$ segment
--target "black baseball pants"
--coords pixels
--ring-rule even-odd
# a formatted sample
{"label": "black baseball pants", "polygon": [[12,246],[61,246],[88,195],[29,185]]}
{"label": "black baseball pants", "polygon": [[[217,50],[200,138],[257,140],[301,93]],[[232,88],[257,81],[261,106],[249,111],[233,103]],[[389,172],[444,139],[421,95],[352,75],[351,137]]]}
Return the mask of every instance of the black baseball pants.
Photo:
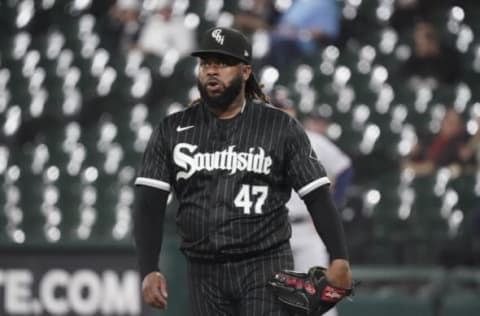
{"label": "black baseball pants", "polygon": [[284,269],[293,269],[293,259],[290,246],[288,243],[260,255],[244,259],[231,261],[227,260],[217,261],[210,261],[188,260],[188,284],[191,307],[193,316],[285,316],[289,315],[274,296],[273,292],[267,285],[268,280],[278,271]]}

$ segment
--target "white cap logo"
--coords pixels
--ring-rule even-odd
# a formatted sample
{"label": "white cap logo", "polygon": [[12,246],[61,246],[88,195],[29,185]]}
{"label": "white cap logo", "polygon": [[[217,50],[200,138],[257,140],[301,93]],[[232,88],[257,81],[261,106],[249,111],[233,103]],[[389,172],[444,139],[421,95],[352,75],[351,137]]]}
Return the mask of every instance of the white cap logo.
{"label": "white cap logo", "polygon": [[220,29],[216,29],[211,32],[212,38],[214,38],[218,44],[223,45],[224,41],[224,35],[222,35],[222,30]]}

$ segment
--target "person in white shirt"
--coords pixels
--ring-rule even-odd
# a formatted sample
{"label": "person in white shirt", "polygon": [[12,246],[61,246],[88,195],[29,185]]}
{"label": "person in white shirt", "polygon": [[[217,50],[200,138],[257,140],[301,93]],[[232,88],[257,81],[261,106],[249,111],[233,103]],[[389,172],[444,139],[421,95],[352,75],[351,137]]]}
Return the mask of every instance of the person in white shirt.
{"label": "person in white shirt", "polygon": [[137,44],[139,49],[145,52],[162,57],[171,51],[175,51],[179,58],[186,56],[195,48],[196,38],[196,32],[194,28],[185,23],[185,17],[182,13],[174,12],[171,0],[158,0],[153,9],[153,14],[147,17],[144,25],[141,30]]}
{"label": "person in white shirt", "polygon": [[[293,191],[292,195],[287,205],[289,211],[292,228],[292,237],[290,240],[292,247],[295,263],[295,269],[301,271],[305,271],[315,263],[328,266],[329,262],[329,257],[326,249],[319,237],[315,232],[315,229],[303,200]],[[351,180],[353,173],[351,159],[343,152],[329,139],[325,136],[321,134],[307,130],[307,135],[318,158],[326,169],[326,172],[332,184],[332,194],[338,207],[344,197],[345,192],[342,194],[337,194],[336,189],[345,191],[346,187]]]}
{"label": "person in white shirt", "polygon": [[[306,206],[302,199],[292,190],[291,198],[286,205],[289,210],[289,216],[292,229],[292,236],[290,240],[293,253],[295,270],[307,272],[310,267],[317,265],[329,267],[329,255],[325,245],[316,232],[316,231]],[[344,201],[346,190],[352,179],[353,175],[353,170],[351,158],[346,154],[327,137],[319,132],[319,126],[325,122],[318,121],[313,117],[308,118],[308,124],[304,124],[308,138],[316,155],[326,170],[327,175],[331,182],[332,195],[337,207],[341,207]],[[292,102],[286,96],[286,92],[282,87],[278,87],[273,91],[272,100],[274,105],[294,117],[298,116]],[[338,316],[338,311],[334,308],[323,315],[330,316]]]}

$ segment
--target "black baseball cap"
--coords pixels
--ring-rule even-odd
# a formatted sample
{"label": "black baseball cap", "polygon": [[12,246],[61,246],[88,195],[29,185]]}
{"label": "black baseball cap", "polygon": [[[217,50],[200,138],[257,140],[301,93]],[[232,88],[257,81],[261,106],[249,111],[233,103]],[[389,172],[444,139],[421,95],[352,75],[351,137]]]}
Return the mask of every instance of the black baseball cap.
{"label": "black baseball cap", "polygon": [[192,52],[191,55],[196,57],[200,57],[206,54],[213,53],[227,55],[238,59],[248,64],[251,64],[252,47],[250,42],[245,35],[244,35],[239,31],[235,29],[222,27],[214,27],[205,32],[202,37],[198,49]]}

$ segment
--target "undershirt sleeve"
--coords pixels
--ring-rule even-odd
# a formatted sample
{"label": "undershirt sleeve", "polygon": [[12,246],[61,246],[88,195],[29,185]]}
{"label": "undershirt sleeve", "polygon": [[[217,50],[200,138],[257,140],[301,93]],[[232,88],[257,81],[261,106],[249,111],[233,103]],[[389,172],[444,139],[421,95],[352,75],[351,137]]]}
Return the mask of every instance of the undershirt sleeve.
{"label": "undershirt sleeve", "polygon": [[139,268],[142,280],[149,273],[153,271],[159,271],[159,259],[163,238],[163,232],[164,218],[168,195],[167,191],[147,186],[137,185],[135,188],[136,203],[134,213],[134,227],[133,231]]}
{"label": "undershirt sleeve", "polygon": [[330,256],[330,260],[339,259],[348,259],[348,255],[345,234],[341,217],[335,206],[329,189],[329,185],[324,185],[307,194],[304,198],[305,203],[310,214],[317,232],[325,244]]}

